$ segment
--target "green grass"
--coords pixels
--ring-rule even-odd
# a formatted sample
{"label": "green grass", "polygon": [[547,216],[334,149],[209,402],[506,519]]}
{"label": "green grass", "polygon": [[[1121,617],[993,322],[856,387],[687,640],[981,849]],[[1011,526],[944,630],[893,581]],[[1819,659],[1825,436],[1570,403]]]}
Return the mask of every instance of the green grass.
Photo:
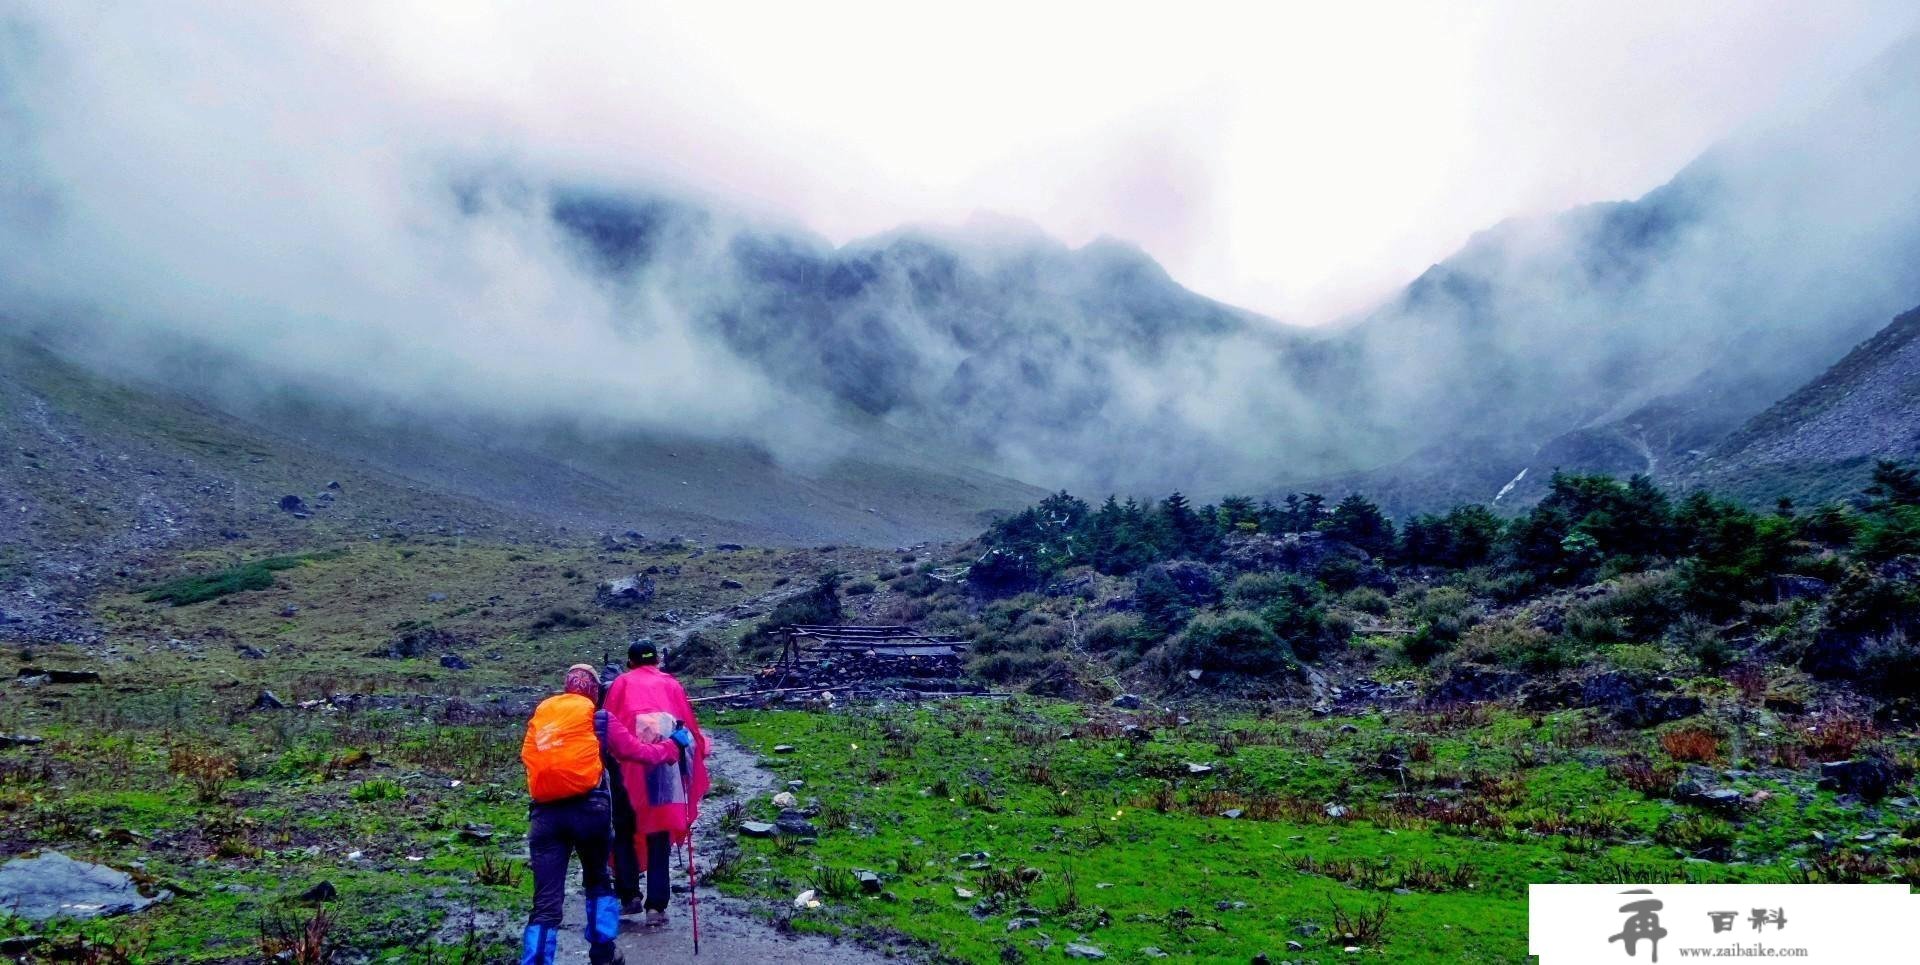
{"label": "green grass", "polygon": [[[1449,728],[1441,718],[1414,714],[1319,720],[1301,716],[1238,716],[1182,726],[1152,719],[1155,740],[1139,743],[1066,704],[961,702],[932,709],[872,712],[727,712],[721,719],[759,748],[791,743],[798,752],[765,760],[845,824],[809,848],[742,838],[742,857],[726,877],[729,890],[785,899],[840,870],[867,869],[884,875],[886,895],[826,900],[823,909],[795,913],[807,928],[855,933],[870,929],[902,933],[964,961],[993,962],[1008,951],[1045,956],[1033,940],[1087,941],[1123,962],[1154,946],[1181,960],[1241,961],[1263,951],[1276,960],[1330,961],[1349,957],[1329,938],[1336,908],[1349,915],[1388,905],[1386,939],[1360,953],[1362,960],[1418,962],[1525,962],[1528,883],[1608,881],[1787,881],[1818,857],[1811,831],[1824,827],[1831,842],[1868,827],[1868,817],[1833,806],[1832,794],[1753,781],[1782,793],[1743,817],[1723,818],[1627,789],[1596,762],[1630,748],[1577,748],[1590,721],[1578,711],[1536,718],[1499,711]],[[1431,759],[1408,765],[1405,780],[1369,767],[1384,751],[1424,741]],[[1422,801],[1485,805],[1494,824],[1472,827],[1441,818]],[[1712,844],[1725,836],[1733,863],[1693,861],[1667,842]],[[1023,894],[982,903],[1010,880],[1033,878]],[[1038,916],[1039,927],[1008,931],[1011,919]],[[1214,764],[1212,773],[1188,775],[1189,761]],[[1247,812],[1237,820],[1218,815],[1230,805]],[[1346,816],[1328,817],[1330,802],[1348,808]],[[764,799],[751,809],[762,817],[774,813]]]}
{"label": "green grass", "polygon": [[144,602],[183,606],[199,603],[241,592],[266,589],[275,585],[274,573],[295,568],[328,554],[305,554],[276,556],[234,566],[212,573],[183,577],[148,588],[143,597]]}

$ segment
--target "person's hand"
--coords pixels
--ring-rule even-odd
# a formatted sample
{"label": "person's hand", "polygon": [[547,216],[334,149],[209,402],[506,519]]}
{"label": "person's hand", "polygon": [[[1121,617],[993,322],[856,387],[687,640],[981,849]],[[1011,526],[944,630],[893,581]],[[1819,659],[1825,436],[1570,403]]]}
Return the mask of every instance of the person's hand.
{"label": "person's hand", "polygon": [[608,730],[610,718],[609,712],[603,709],[595,711],[594,720],[594,727],[597,739],[604,746],[608,739]]}
{"label": "person's hand", "polygon": [[692,733],[683,725],[677,727],[668,737],[684,750],[691,750],[694,740]]}

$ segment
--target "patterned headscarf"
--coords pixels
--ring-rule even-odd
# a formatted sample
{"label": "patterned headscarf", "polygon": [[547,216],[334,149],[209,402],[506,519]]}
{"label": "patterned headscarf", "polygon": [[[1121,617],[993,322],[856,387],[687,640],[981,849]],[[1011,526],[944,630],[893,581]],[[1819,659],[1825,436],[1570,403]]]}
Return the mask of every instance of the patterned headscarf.
{"label": "patterned headscarf", "polygon": [[600,698],[601,687],[597,676],[593,668],[586,664],[575,664],[568,668],[564,688],[565,692],[585,696],[597,705]]}

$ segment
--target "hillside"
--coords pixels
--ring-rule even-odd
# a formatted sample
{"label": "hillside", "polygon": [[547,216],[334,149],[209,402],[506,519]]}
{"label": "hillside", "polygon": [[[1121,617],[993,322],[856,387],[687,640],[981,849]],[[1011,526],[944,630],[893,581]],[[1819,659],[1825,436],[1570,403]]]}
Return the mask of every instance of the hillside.
{"label": "hillside", "polygon": [[[543,429],[386,413],[380,419],[339,404],[319,404],[283,393],[229,408],[153,384],[115,381],[73,365],[34,342],[0,338],[0,489],[10,496],[0,520],[0,633],[57,638],[87,633],[80,601],[97,581],[142,573],[173,551],[229,544],[264,551],[386,536],[441,535],[493,542],[586,541],[606,532],[776,545],[847,542],[889,546],[976,532],[990,511],[1017,506],[1038,492],[1003,478],[939,466],[927,457],[869,442],[864,449],[808,468],[786,467],[747,444],[550,427]],[[297,514],[281,507],[288,495],[298,498]]]}
{"label": "hillside", "polygon": [[1920,308],[1901,315],[1810,382],[1762,412],[1713,447],[1677,468],[1676,475],[1691,485],[1746,494],[1773,491],[1806,503],[1829,499],[1860,487],[1876,459],[1906,459],[1920,453]]}

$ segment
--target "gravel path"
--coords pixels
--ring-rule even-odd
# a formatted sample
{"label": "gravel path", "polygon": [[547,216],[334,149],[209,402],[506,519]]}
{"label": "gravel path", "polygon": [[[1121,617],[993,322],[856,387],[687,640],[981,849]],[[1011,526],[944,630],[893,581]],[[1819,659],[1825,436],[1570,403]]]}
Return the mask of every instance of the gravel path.
{"label": "gravel path", "polygon": [[[770,963],[837,963],[865,965],[913,960],[908,955],[886,955],[849,943],[812,935],[782,935],[752,902],[724,896],[703,881],[699,889],[701,952],[697,959],[693,954],[684,868],[677,853],[674,860],[676,892],[668,926],[645,930],[639,916],[623,919],[619,945],[630,965],[646,963]],[[729,731],[708,729],[711,749],[707,764],[718,785],[724,777],[734,788],[729,795],[711,795],[702,803],[694,839],[702,873],[728,842],[717,824],[729,804],[773,792],[778,776],[758,766],[755,755],[743,747]],[[572,874],[558,961],[572,963],[588,962],[587,947],[582,935],[583,909],[576,873]],[[713,629],[733,618],[731,609],[708,614],[681,627],[675,643],[692,630]],[[787,587],[749,601],[758,610],[807,589]]]}

